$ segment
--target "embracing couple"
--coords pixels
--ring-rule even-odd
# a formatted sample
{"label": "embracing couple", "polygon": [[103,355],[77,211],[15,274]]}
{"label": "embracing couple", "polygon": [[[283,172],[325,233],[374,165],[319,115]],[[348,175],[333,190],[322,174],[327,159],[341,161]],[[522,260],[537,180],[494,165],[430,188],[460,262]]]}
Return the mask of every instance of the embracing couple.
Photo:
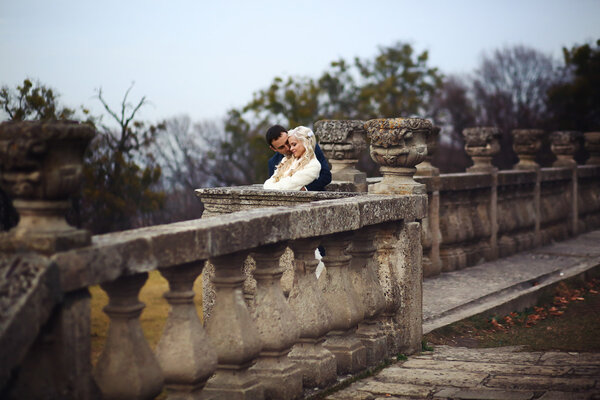
{"label": "embracing couple", "polygon": [[264,189],[281,190],[298,190],[323,191],[326,185],[331,182],[331,173],[328,163],[316,141],[315,135],[311,129],[301,126],[288,131],[280,125],[274,125],[266,132],[266,140],[272,150],[277,153],[268,161],[269,173],[270,178],[263,185]]}

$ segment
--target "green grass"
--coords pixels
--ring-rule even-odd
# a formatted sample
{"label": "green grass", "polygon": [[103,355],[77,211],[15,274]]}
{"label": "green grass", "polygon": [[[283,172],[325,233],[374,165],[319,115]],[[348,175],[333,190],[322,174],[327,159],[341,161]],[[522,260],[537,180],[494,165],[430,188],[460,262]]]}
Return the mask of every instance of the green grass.
{"label": "green grass", "polygon": [[584,282],[561,283],[555,289],[551,296],[543,297],[539,304],[522,312],[513,312],[507,315],[476,316],[439,329],[426,335],[425,339],[427,343],[471,347],[494,347],[520,345],[531,351],[546,351],[550,350],[583,352],[600,351],[600,280],[592,278]]}

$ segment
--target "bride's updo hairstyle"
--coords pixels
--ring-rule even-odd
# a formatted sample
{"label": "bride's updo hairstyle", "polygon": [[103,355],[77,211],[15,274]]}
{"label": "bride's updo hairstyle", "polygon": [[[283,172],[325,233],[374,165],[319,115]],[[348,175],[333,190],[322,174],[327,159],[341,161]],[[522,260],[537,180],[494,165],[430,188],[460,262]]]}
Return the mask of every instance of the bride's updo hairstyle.
{"label": "bride's updo hairstyle", "polygon": [[291,176],[298,170],[302,169],[305,165],[309,163],[311,159],[316,157],[314,151],[316,144],[316,138],[314,133],[311,129],[304,126],[299,126],[287,132],[288,134],[288,139],[293,136],[301,142],[305,148],[305,152],[294,165],[295,157],[293,156],[284,158],[278,166],[273,175],[274,182],[278,182],[283,176]]}

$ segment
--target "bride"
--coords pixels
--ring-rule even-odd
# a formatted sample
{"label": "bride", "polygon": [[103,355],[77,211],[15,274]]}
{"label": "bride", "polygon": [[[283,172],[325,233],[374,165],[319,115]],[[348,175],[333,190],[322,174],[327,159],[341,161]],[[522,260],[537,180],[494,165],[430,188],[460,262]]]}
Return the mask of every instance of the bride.
{"label": "bride", "polygon": [[[274,173],[263,185],[264,189],[285,190],[306,190],[305,186],[315,180],[319,175],[321,169],[321,165],[315,155],[316,138],[312,130],[304,126],[300,126],[288,132],[288,140],[292,156],[283,158],[281,162],[278,164]],[[324,269],[324,265],[321,260],[322,256],[320,251],[316,248],[315,256],[319,263],[315,272],[318,279]]]}
{"label": "bride", "polygon": [[292,156],[283,158],[277,166],[273,175],[263,185],[263,189],[286,190],[306,190],[305,186],[315,180],[319,175],[321,169],[321,165],[315,155],[316,138],[312,130],[304,126],[300,126],[293,129],[288,132],[288,140]]}

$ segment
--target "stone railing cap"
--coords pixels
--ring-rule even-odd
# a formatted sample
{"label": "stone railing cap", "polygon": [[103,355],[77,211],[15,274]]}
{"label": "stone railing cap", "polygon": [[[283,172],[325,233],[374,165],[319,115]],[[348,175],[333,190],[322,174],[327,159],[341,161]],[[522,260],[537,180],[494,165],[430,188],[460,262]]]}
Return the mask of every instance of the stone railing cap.
{"label": "stone railing cap", "polygon": [[122,275],[139,273],[203,260],[240,251],[248,250],[264,245],[302,238],[319,236],[358,229],[364,226],[388,221],[404,219],[412,220],[423,218],[426,212],[427,196],[380,196],[370,195],[308,203],[290,207],[270,207],[237,212],[213,218],[201,219],[95,236],[91,246],[56,254],[52,257],[59,267],[63,289],[69,291],[115,279]]}

